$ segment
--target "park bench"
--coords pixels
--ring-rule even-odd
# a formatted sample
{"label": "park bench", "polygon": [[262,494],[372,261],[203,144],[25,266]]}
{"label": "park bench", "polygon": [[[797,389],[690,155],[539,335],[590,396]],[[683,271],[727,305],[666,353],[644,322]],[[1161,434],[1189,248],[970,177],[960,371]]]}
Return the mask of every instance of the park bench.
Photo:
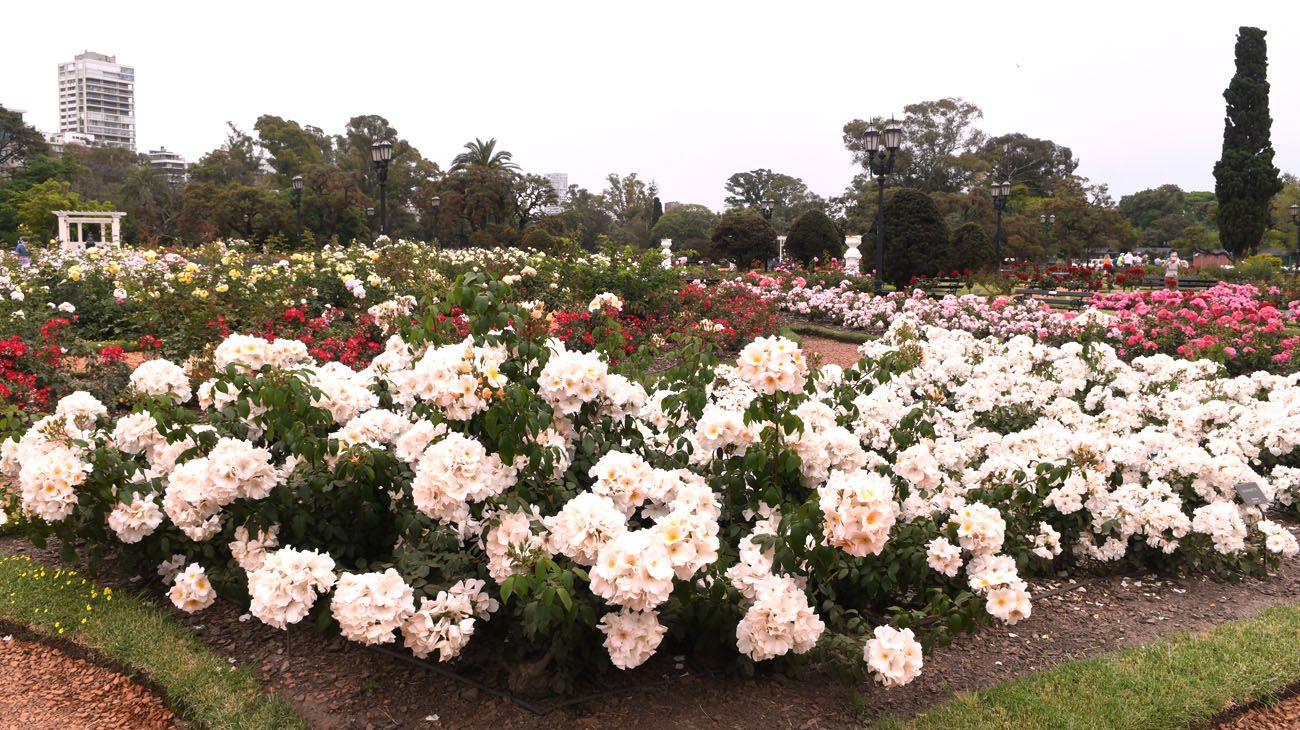
{"label": "park bench", "polygon": [[[1191,290],[1208,289],[1220,283],[1219,280],[1199,278],[1187,278],[1179,277],[1179,289],[1187,289]],[[1165,282],[1164,277],[1154,276],[1148,276],[1143,279],[1143,286],[1147,288],[1164,288]]]}
{"label": "park bench", "polygon": [[1054,290],[1030,288],[1016,290],[1015,297],[1017,301],[1023,301],[1029,299],[1045,303],[1054,308],[1073,310],[1081,310],[1087,307],[1094,292],[1085,291]]}
{"label": "park bench", "polygon": [[924,282],[924,288],[930,298],[941,299],[950,295],[956,296],[966,286],[964,281],[960,279],[950,278],[937,278]]}

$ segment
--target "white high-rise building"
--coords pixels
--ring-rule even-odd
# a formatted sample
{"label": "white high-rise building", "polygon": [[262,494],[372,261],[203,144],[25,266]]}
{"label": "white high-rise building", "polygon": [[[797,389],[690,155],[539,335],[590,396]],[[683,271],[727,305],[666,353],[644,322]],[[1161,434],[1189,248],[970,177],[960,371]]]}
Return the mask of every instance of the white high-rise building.
{"label": "white high-rise building", "polygon": [[136,151],[136,127],[134,97],[134,68],[117,64],[115,57],[87,51],[76,56],[74,61],[59,64],[59,133],[76,133],[90,136],[97,145],[123,148]]}
{"label": "white high-rise building", "polygon": [[558,204],[553,206],[548,206],[542,210],[545,215],[555,215],[563,212],[563,205],[568,201],[568,191],[569,185],[567,173],[547,173],[545,176],[558,197]]}
{"label": "white high-rise building", "polygon": [[170,184],[179,184],[186,181],[186,162],[179,154],[167,150],[164,146],[159,150],[149,150],[150,166],[162,175]]}

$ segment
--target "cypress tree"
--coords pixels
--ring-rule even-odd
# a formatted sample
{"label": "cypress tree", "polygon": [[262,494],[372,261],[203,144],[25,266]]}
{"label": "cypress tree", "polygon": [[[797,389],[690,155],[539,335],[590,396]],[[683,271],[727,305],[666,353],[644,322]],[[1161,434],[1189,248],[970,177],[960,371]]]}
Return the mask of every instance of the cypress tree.
{"label": "cypress tree", "polygon": [[794,221],[790,228],[785,245],[785,255],[806,264],[814,257],[828,258],[840,256],[844,250],[844,240],[830,218],[820,210],[813,209],[806,212]]}
{"label": "cypress tree", "polygon": [[1220,238],[1226,248],[1237,254],[1251,250],[1259,243],[1268,222],[1270,201],[1282,188],[1278,170],[1273,164],[1274,152],[1270,140],[1269,87],[1267,76],[1266,32],[1257,28],[1240,27],[1236,45],[1236,72],[1224,94],[1227,103],[1222,157],[1214,167]]}

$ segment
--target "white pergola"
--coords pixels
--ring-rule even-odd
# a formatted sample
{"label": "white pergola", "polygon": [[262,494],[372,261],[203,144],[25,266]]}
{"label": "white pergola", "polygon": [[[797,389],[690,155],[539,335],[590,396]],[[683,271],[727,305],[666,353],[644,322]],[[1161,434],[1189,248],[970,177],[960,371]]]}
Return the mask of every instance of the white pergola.
{"label": "white pergola", "polygon": [[[100,234],[97,243],[117,246],[121,244],[121,218],[125,217],[126,212],[86,211],[55,211],[58,221],[58,239],[61,251],[85,251],[84,225],[100,225]],[[71,230],[74,224],[76,228],[76,237],[72,239]]]}

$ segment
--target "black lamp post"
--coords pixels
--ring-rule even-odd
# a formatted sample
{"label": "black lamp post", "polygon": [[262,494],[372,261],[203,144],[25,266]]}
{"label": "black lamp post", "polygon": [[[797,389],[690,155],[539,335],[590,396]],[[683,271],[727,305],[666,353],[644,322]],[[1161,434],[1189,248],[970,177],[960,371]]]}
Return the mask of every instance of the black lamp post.
{"label": "black lamp post", "polygon": [[292,178],[291,182],[295,208],[296,210],[296,231],[295,246],[301,246],[302,240],[302,193],[304,181],[302,175],[297,175]]}
{"label": "black lamp post", "polygon": [[1290,218],[1292,222],[1297,228],[1296,258],[1293,262],[1293,268],[1299,277],[1300,275],[1300,204],[1293,204],[1289,206]]}
{"label": "black lamp post", "polygon": [[1040,222],[1042,233],[1042,240],[1045,245],[1052,227],[1054,226],[1056,218],[1055,214],[1040,214]]}
{"label": "black lamp post", "polygon": [[876,240],[874,290],[878,295],[882,292],[883,284],[884,244],[884,177],[892,172],[895,163],[897,150],[901,147],[903,131],[892,119],[883,133],[875,129],[868,130],[865,135],[866,163],[871,174],[877,178],[878,196],[878,204],[876,220]]}
{"label": "black lamp post", "polygon": [[381,235],[388,236],[386,209],[386,188],[389,162],[392,158],[392,143],[385,140],[373,144],[371,149],[372,155],[372,160],[375,165],[380,191],[380,227]]}
{"label": "black lamp post", "polygon": [[994,183],[991,187],[993,202],[996,213],[995,252],[995,271],[1000,271],[1003,261],[1001,253],[1002,235],[1002,214],[1008,202],[1011,186],[1011,182]]}
{"label": "black lamp post", "polygon": [[760,212],[764,219],[770,224],[775,205],[774,201],[770,199],[765,199],[760,203],[759,208]]}
{"label": "black lamp post", "polygon": [[436,243],[438,240],[438,229],[439,217],[441,205],[441,201],[439,196],[435,196],[430,200],[431,207],[433,236]]}

